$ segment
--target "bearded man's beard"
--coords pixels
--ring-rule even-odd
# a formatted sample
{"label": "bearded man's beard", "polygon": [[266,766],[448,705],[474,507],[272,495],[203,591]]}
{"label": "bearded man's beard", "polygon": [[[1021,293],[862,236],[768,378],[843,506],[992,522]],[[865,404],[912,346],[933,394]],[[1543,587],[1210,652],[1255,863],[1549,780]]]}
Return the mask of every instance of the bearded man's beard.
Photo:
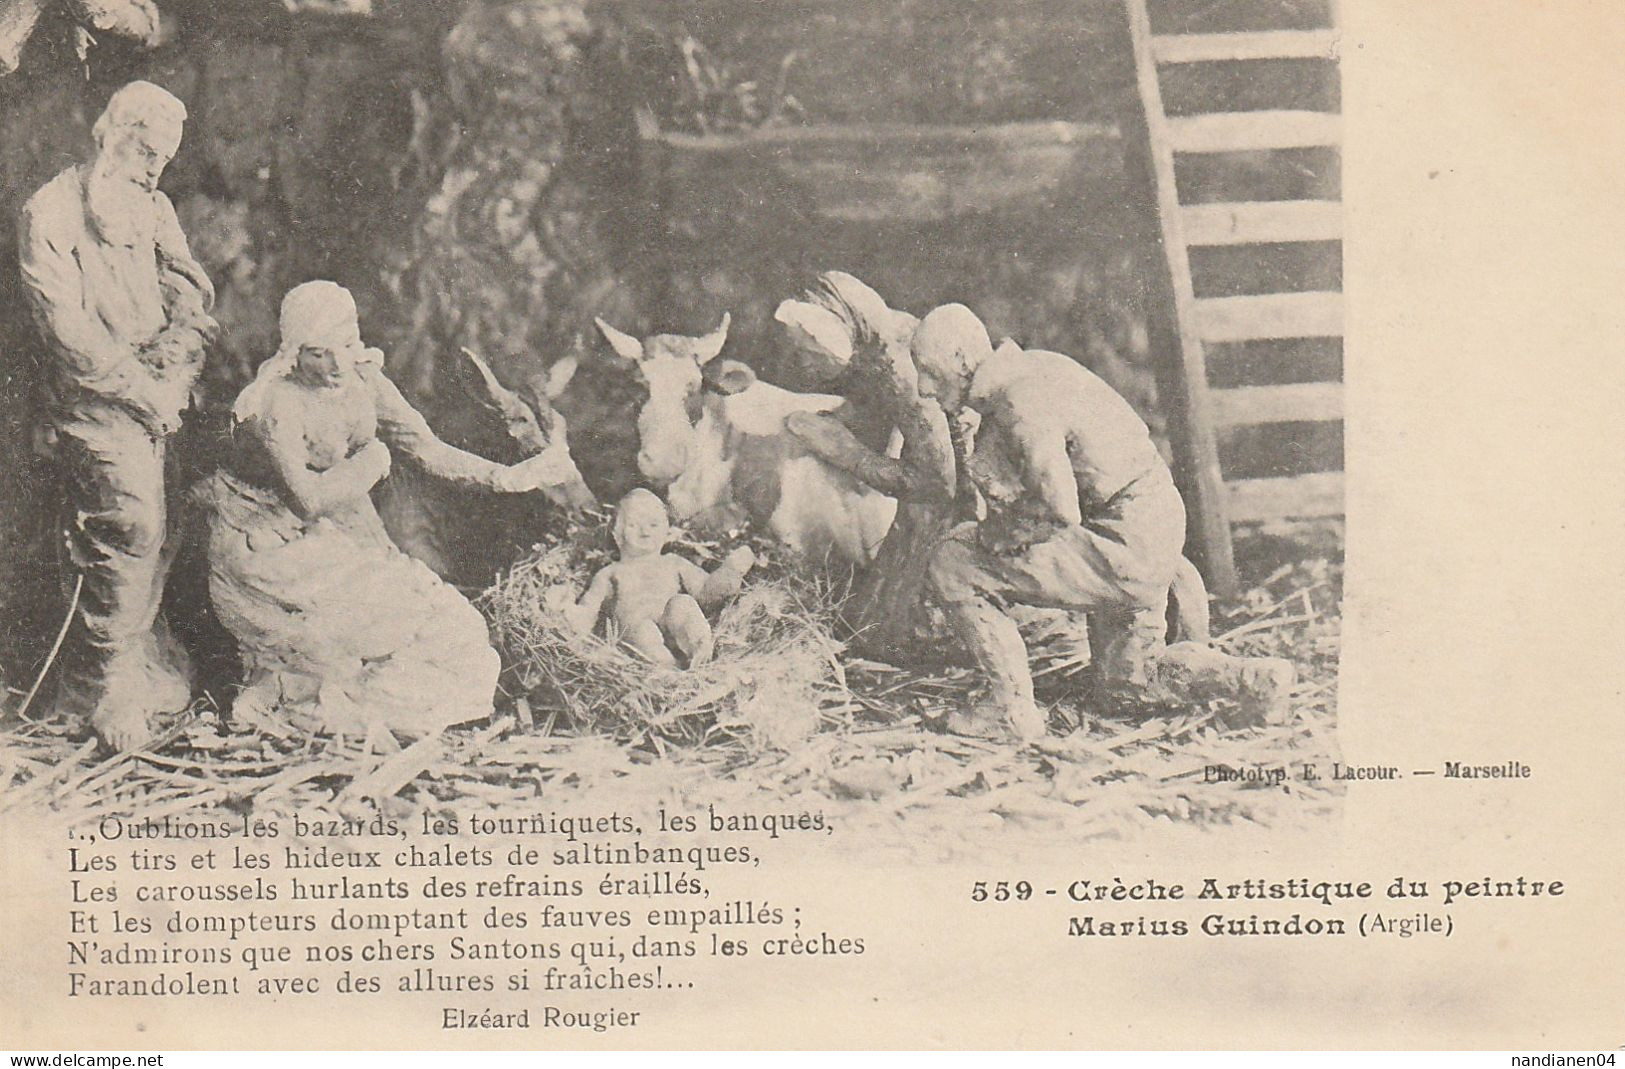
{"label": "bearded man's beard", "polygon": [[93,170],[86,181],[86,199],[88,211],[98,231],[110,242],[127,246],[151,245],[154,240],[156,221],[154,192],[139,181],[113,174],[103,174]]}

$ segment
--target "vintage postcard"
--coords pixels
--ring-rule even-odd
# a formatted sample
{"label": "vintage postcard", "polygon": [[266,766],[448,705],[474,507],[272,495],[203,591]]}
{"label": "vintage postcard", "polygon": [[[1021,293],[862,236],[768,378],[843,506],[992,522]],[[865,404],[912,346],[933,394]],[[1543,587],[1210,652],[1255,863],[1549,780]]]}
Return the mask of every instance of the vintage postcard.
{"label": "vintage postcard", "polygon": [[1605,5],[1279,0],[0,0],[0,607],[0,957],[0,1032],[15,1050],[747,1048],[1458,1048],[1589,1052],[1606,1066],[1625,1045],[1621,886],[1623,391],[1618,20]]}

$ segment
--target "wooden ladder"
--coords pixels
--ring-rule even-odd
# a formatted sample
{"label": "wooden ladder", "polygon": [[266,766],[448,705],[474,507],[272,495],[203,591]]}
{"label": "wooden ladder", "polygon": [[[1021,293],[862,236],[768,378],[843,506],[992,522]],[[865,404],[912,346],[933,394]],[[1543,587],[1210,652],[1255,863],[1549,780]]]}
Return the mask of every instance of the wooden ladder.
{"label": "wooden ladder", "polygon": [[1342,204],[1332,200],[1252,200],[1233,203],[1181,204],[1175,176],[1175,155],[1341,147],[1341,115],[1316,111],[1270,110],[1167,116],[1163,104],[1160,68],[1181,64],[1336,57],[1338,34],[1332,28],[1168,35],[1153,34],[1145,0],[1126,0],[1162,239],[1172,291],[1173,333],[1178,335],[1160,379],[1168,388],[1169,430],[1176,455],[1176,470],[1189,512],[1194,554],[1214,592],[1228,594],[1238,588],[1229,526],[1234,522],[1339,515],[1343,512],[1343,472],[1336,471],[1267,478],[1226,479],[1220,465],[1218,438],[1227,429],[1268,423],[1342,420],[1342,382],[1309,382],[1216,389],[1209,385],[1206,345],[1262,340],[1342,337],[1342,292],[1322,291],[1197,298],[1188,253],[1192,247],[1342,241]]}

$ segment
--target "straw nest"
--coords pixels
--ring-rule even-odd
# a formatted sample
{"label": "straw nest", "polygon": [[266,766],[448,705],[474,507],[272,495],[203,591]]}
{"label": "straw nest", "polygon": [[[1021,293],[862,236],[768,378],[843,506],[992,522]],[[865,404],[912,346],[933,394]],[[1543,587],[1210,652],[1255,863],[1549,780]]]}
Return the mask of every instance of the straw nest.
{"label": "straw nest", "polygon": [[[509,692],[522,707],[546,711],[545,731],[552,732],[559,714],[578,732],[609,734],[629,742],[651,737],[689,745],[724,735],[746,734],[757,746],[792,746],[818,729],[827,711],[845,706],[849,694],[841,660],[842,646],[831,634],[837,592],[832,587],[784,567],[770,557],[748,577],[745,591],[721,608],[713,620],[716,653],[709,663],[688,669],[657,666],[604,638],[573,632],[562,612],[580,596],[595,570],[610,560],[590,539],[579,539],[538,550],[517,564],[479,599],[508,670]],[[715,547],[690,542],[684,547],[707,567],[714,567]]]}
{"label": "straw nest", "polygon": [[[445,811],[508,813],[540,802],[590,798],[606,809],[629,799],[682,804],[818,808],[841,826],[843,842],[870,853],[932,859],[982,855],[994,843],[1001,857],[1017,857],[1021,842],[1135,839],[1158,827],[1180,832],[1242,826],[1320,836],[1341,804],[1341,787],[1325,779],[1211,784],[1209,767],[1294,769],[1338,759],[1336,681],[1340,641],[1341,525],[1316,540],[1298,526],[1280,535],[1255,531],[1240,544],[1268,548],[1248,561],[1253,587],[1216,615],[1217,644],[1233,652],[1292,657],[1301,673],[1288,722],[1237,730],[1225,727],[1221,706],[1143,710],[1134,716],[1093,708],[1077,684],[1078,656],[1030,628],[1041,700],[1051,711],[1051,736],[1036,747],[941,733],[941,716],[974,696],[979,682],[973,669],[900,667],[854,659],[829,640],[828,615],[836,595],[765,566],[717,630],[727,629],[730,652],[709,669],[655,682],[653,672],[619,660],[607,671],[593,659],[624,656],[589,645],[533,664],[516,655],[518,635],[544,636],[499,613],[548,603],[548,591],[566,575],[576,584],[608,557],[607,544],[567,557],[538,553],[481,600],[502,638],[513,701],[500,699],[495,719],[384,754],[351,737],[273,738],[237,729],[206,699],[144,752],[108,757],[82,729],[39,708],[29,720],[14,715],[21,691],[12,689],[0,742],[0,816],[88,822],[107,816],[151,816],[227,810],[253,814]],[[818,731],[788,747],[768,745],[748,718],[789,700],[762,680],[798,680],[776,683],[816,712]],[[541,696],[571,678],[592,689],[552,703]],[[743,650],[743,635],[768,634],[759,656]],[[571,667],[554,682],[540,664]],[[595,714],[602,734],[584,727]]]}

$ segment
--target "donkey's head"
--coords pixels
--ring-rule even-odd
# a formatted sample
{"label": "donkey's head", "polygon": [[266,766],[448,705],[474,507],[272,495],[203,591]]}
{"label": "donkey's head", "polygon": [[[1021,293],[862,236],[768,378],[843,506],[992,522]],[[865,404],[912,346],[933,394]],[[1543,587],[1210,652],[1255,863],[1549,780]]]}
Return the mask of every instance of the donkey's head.
{"label": "donkey's head", "polygon": [[466,348],[461,351],[462,362],[456,367],[463,386],[483,407],[497,415],[524,456],[545,458],[541,463],[544,475],[541,491],[551,502],[568,509],[583,509],[597,503],[569,452],[566,421],[553,404],[562,395],[577,367],[577,359],[571,355],[528,377],[514,392],[502,386],[481,357]]}

